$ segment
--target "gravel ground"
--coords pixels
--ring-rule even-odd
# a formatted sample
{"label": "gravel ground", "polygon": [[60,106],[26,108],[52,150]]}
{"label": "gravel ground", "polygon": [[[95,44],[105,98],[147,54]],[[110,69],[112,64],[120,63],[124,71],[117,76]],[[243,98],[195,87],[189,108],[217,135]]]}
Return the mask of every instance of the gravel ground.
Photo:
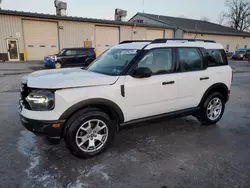
{"label": "gravel ground", "polygon": [[[221,121],[216,125],[208,127],[202,127],[194,117],[188,117],[172,120],[165,120],[128,127],[117,134],[113,144],[103,155],[87,160],[79,159],[70,154],[65,145],[64,141],[55,146],[47,145],[43,138],[35,136],[21,126],[16,108],[19,95],[18,90],[21,77],[26,74],[4,75],[0,76],[0,127],[0,180],[2,188],[27,188],[31,187],[42,188],[56,188],[65,187],[69,188],[102,187],[126,187],[161,188],[166,187],[171,188],[188,187],[193,188],[208,187],[225,187],[246,188],[250,187],[250,103],[249,99],[250,91],[250,72],[235,73],[230,100],[226,106],[226,111]],[[234,62],[235,69],[244,70],[249,66],[239,62]],[[7,72],[2,69],[0,64],[0,72]],[[24,67],[24,71],[30,70]]]}

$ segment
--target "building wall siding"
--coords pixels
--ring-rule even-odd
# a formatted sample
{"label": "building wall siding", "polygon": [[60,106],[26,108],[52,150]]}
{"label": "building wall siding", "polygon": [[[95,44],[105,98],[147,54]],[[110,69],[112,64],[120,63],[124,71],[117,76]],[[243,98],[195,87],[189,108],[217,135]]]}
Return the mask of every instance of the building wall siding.
{"label": "building wall siding", "polygon": [[84,41],[89,40],[87,41],[92,41],[92,46],[96,47],[95,46],[95,25],[92,23],[77,22],[69,21],[59,21],[59,37],[60,49],[68,47],[83,47],[84,45]]}
{"label": "building wall siding", "polygon": [[[15,16],[1,15],[0,18],[0,53],[7,53],[7,39],[9,38],[18,39],[19,51],[19,53],[23,53],[24,44],[23,39],[23,35],[22,22],[21,17]],[[17,36],[18,35],[20,36]]]}
{"label": "building wall siding", "polygon": [[165,29],[165,38],[174,38],[174,30],[170,29]]}
{"label": "building wall siding", "polygon": [[120,42],[126,40],[132,40],[132,26],[121,26],[120,29]]}
{"label": "building wall siding", "polygon": [[224,47],[225,50],[227,50],[227,45],[229,45],[229,49],[228,52],[232,52],[235,51],[238,44],[238,48],[244,48],[246,44],[249,49],[250,47],[250,37],[231,36],[217,35],[201,34],[189,33],[185,33],[184,36],[184,38],[194,38],[199,39],[214,40],[219,43],[221,43]]}
{"label": "building wall siding", "polygon": [[184,34],[182,29],[177,29],[174,34],[174,38],[183,38],[183,36]]}
{"label": "building wall siding", "polygon": [[132,30],[132,40],[146,40],[146,28],[140,27],[133,27]]}

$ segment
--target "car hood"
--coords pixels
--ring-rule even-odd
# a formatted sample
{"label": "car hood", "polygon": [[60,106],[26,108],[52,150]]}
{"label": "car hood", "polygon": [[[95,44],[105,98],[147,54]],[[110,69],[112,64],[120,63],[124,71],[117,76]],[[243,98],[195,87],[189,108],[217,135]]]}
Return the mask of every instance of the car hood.
{"label": "car hood", "polygon": [[91,86],[110,85],[115,83],[119,77],[120,76],[112,76],[86,71],[80,68],[66,68],[64,69],[58,69],[37,71],[32,73],[25,77],[23,77],[22,81],[23,83],[27,83],[27,86],[32,88],[51,89],[58,89],[63,88],[78,87]]}

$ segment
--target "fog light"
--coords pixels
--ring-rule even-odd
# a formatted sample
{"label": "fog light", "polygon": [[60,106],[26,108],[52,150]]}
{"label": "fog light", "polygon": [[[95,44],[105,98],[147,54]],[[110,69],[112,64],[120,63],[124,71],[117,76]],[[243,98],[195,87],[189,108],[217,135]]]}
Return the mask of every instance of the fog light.
{"label": "fog light", "polygon": [[53,126],[51,127],[56,128],[60,128],[61,124],[59,123],[55,123],[51,125]]}

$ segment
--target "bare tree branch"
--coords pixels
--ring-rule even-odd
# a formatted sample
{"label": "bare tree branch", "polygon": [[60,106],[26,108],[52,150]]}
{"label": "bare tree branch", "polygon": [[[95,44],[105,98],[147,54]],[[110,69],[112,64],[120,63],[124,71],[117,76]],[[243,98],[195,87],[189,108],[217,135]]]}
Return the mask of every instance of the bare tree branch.
{"label": "bare tree branch", "polygon": [[225,13],[221,13],[219,21],[219,22],[221,25],[223,21],[226,20],[228,25],[231,27],[241,31],[249,30],[250,28],[249,19],[250,21],[250,1],[248,0],[226,0],[225,5],[227,7],[227,11]]}

